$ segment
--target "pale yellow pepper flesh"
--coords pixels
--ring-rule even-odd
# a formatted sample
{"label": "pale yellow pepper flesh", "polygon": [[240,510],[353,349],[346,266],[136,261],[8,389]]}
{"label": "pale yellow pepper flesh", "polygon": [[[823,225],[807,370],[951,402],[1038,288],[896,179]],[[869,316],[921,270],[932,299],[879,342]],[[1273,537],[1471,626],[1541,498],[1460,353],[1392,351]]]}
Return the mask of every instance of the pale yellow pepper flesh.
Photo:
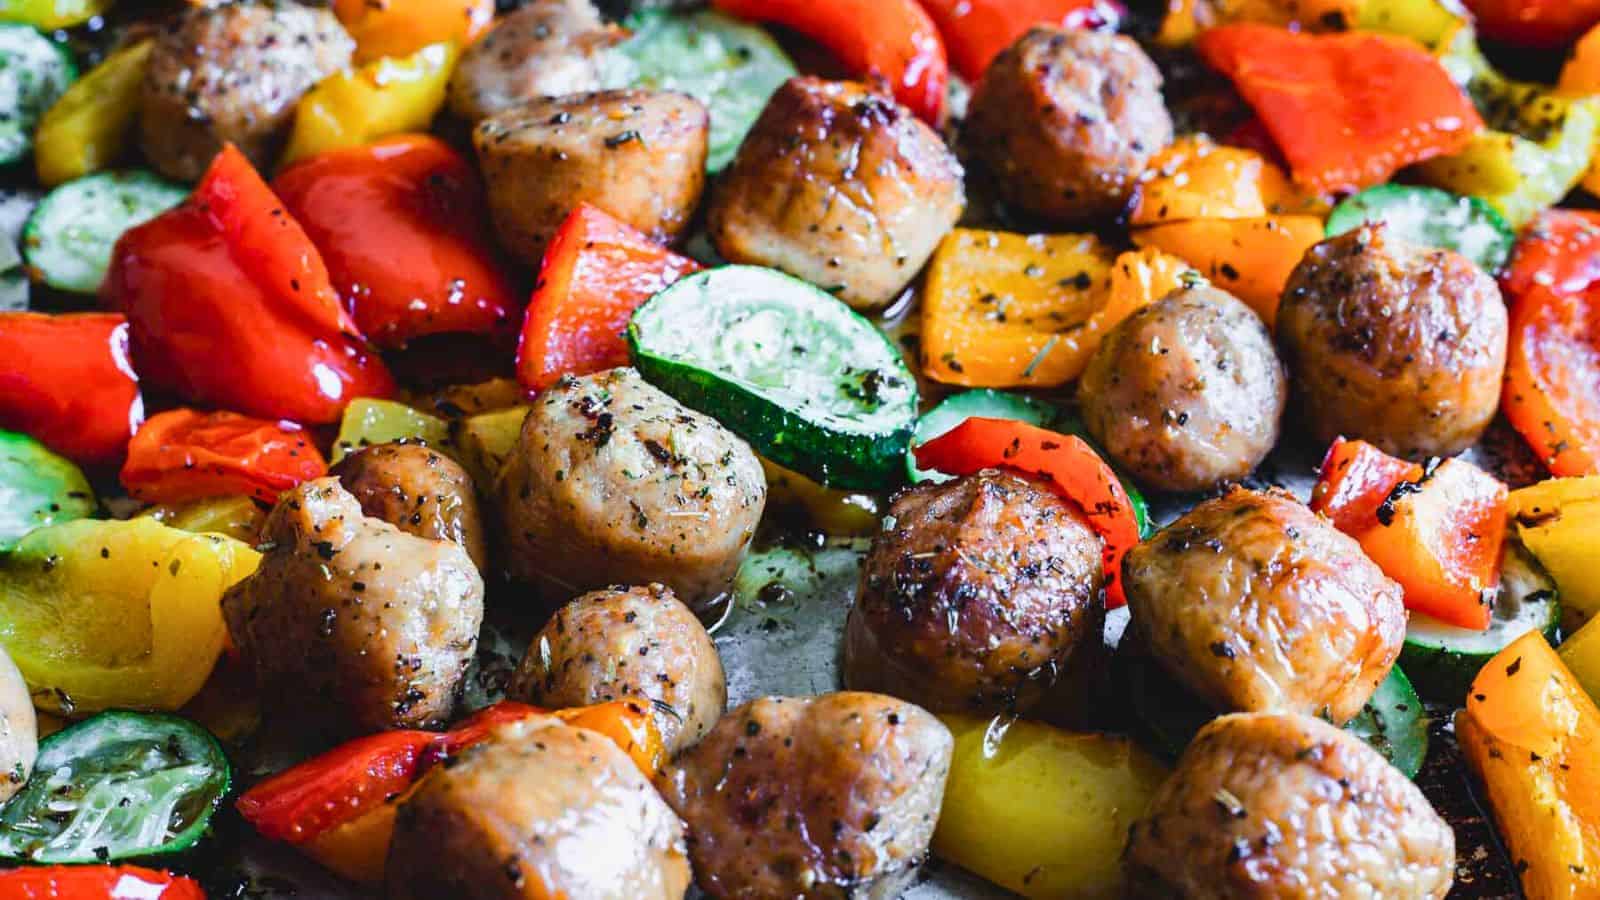
{"label": "pale yellow pepper flesh", "polygon": [[450,424],[446,421],[399,402],[359,397],[346,407],[330,457],[330,463],[337,463],[345,457],[366,447],[404,440],[420,442],[453,455]]}
{"label": "pale yellow pepper flesh", "polygon": [[1571,478],[1554,478],[1511,492],[1508,496],[1508,513],[1519,538],[1557,584],[1563,609],[1563,619],[1569,626],[1585,623],[1600,613],[1600,541],[1600,475]]}
{"label": "pale yellow pepper flesh", "polygon": [[119,49],[68,88],[42,118],[35,135],[35,165],[38,179],[47,188],[105,169],[128,152],[140,107],[140,92],[154,40],[150,38]]}
{"label": "pale yellow pepper flesh", "polygon": [[285,165],[331,150],[361,146],[390,135],[427,130],[445,102],[448,84],[460,51],[452,41],[430,45],[406,57],[381,59],[327,77],[306,93],[297,106],[294,125],[283,159]]}

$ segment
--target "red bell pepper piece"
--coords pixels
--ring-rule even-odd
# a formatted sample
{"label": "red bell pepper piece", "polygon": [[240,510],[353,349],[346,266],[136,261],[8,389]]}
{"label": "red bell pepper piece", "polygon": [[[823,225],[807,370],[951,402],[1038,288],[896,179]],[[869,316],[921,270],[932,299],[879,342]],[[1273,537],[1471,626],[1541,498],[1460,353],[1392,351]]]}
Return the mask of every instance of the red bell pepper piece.
{"label": "red bell pepper piece", "polygon": [[1427,468],[1389,456],[1367,442],[1339,439],[1330,449],[1313,493],[1311,509],[1329,516],[1337,528],[1355,538],[1374,562],[1404,589],[1406,607],[1463,628],[1485,629],[1490,624],[1490,600],[1499,581],[1500,559],[1506,530],[1507,486],[1473,465],[1453,458]]}
{"label": "red bell pepper piece", "polygon": [[1484,126],[1475,108],[1433,55],[1416,43],[1400,37],[1367,32],[1312,34],[1259,24],[1234,24],[1202,31],[1196,47],[1206,63],[1229,78],[1260,119],[1290,165],[1296,182],[1318,193],[1354,190],[1383,182],[1403,166],[1460,150]]}
{"label": "red bell pepper piece", "polygon": [[1056,494],[1079,506],[1090,525],[1102,539],[1108,608],[1125,604],[1121,573],[1123,555],[1139,543],[1139,528],[1134,509],[1117,475],[1084,440],[1013,420],[969,418],[950,431],[913,449],[919,467],[962,477],[992,467],[1043,479]]}
{"label": "red bell pepper piece", "polygon": [[319,250],[334,287],[346,301],[361,332],[382,347],[399,347],[416,337],[440,333],[509,334],[512,313],[519,305],[493,247],[481,185],[472,166],[447,144],[427,135],[400,135],[363,147],[331,151],[291,166],[273,181],[273,190]]}
{"label": "red bell pepper piece", "polygon": [[145,414],[137,377],[129,360],[127,322],[122,315],[106,313],[51,315],[27,312],[0,312],[0,427],[27,433],[56,452],[84,465],[112,464],[120,459]]}
{"label": "red bell pepper piece", "polygon": [[896,99],[925,121],[936,126],[942,122],[949,68],[941,36],[928,14],[916,0],[713,0],[713,7],[738,17],[787,26],[825,46],[848,68],[866,81],[884,81]]}
{"label": "red bell pepper piece", "polygon": [[280,493],[305,481],[326,475],[327,465],[320,451],[311,443],[308,435],[295,423],[264,421],[229,412],[202,413],[185,408],[154,415],[139,429],[130,444],[120,480],[131,496],[144,502],[173,504],[228,494],[248,494],[260,501],[275,504]]}
{"label": "red bell pepper piece", "polygon": [[627,364],[628,353],[623,334],[635,309],[658,291],[701,266],[650,240],[646,235],[592,205],[580,204],[566,219],[545,253],[537,285],[526,312],[517,358],[518,380],[531,391],[543,390],[565,375],[583,375]]}
{"label": "red bell pepper piece", "polygon": [[1556,476],[1600,475],[1600,213],[1560,209],[1547,211],[1524,232],[1502,282],[1509,308],[1510,337],[1502,408],[1511,423]]}
{"label": "red bell pepper piece", "polygon": [[239,797],[236,806],[241,815],[267,838],[298,844],[309,840],[330,828],[360,816],[409,788],[421,776],[425,759],[442,737],[437,733],[415,730],[399,730],[360,737],[259,783]]}
{"label": "red bell pepper piece", "polygon": [[0,873],[0,900],[205,900],[205,893],[196,881],[165,872],[131,866],[49,866],[35,868],[23,867]]}
{"label": "red bell pepper piece", "polygon": [[189,202],[125,233],[116,246],[103,291],[105,303],[127,315],[134,363],[144,380],[193,402],[268,418],[315,424],[335,423],[350,400],[359,396],[388,397],[396,388],[382,361],[369,352],[333,289],[317,250],[242,154],[229,145],[219,153]]}
{"label": "red bell pepper piece", "polygon": [[1591,27],[1600,22],[1600,0],[1467,0],[1467,5],[1473,12],[1479,32],[1488,38],[1519,46],[1545,48],[1563,48],[1578,38]]}
{"label": "red bell pepper piece", "polygon": [[978,80],[996,56],[1036,25],[1115,30],[1126,11],[1120,4],[1106,0],[921,0],[921,4],[935,23],[947,48],[951,64],[968,81]]}

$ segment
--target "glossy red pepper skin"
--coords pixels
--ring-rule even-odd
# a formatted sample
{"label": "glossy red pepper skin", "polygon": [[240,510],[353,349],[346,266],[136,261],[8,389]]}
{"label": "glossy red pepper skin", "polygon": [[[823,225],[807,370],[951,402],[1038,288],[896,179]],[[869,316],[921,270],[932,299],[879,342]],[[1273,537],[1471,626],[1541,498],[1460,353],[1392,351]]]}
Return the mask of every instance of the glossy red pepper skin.
{"label": "glossy red pepper skin", "polygon": [[920,0],[921,4],[935,23],[944,41],[951,65],[964,79],[978,81],[995,56],[1035,26],[1115,30],[1126,11],[1119,4],[1105,0]]}
{"label": "glossy red pepper skin", "polygon": [[427,135],[399,135],[367,146],[327,152],[289,167],[273,181],[272,188],[321,253],[334,288],[344,300],[362,334],[381,347],[398,347],[427,334],[466,333],[509,337],[520,304],[493,246],[481,184],[472,166],[450,146]]}
{"label": "glossy red pepper skin", "polygon": [[165,872],[131,866],[48,866],[35,868],[23,867],[0,873],[0,900],[205,900],[205,894],[197,882]]}
{"label": "glossy red pepper skin", "polygon": [[143,380],[197,404],[234,410],[263,418],[318,424],[334,423],[352,398],[392,396],[396,387],[382,360],[370,351],[338,299],[317,250],[244,157],[230,145],[221,151],[188,203],[125,233],[117,244],[102,292],[104,303],[128,316],[133,361]]}
{"label": "glossy red pepper skin", "polygon": [[294,423],[260,420],[229,412],[202,413],[188,408],[163,412],[147,420],[132,439],[119,480],[132,497],[148,503],[173,504],[231,494],[246,494],[265,503],[275,503],[280,493],[305,481],[326,475],[327,463],[306,432]]}
{"label": "glossy red pepper skin", "polygon": [[915,0],[713,0],[713,7],[738,17],[787,26],[827,47],[857,78],[870,82],[882,80],[897,100],[925,121],[936,126],[942,123],[949,73],[944,43],[930,16]]}
{"label": "glossy red pepper skin", "polygon": [[51,315],[29,312],[0,312],[0,428],[23,432],[77,463],[93,466],[114,464],[122,458],[131,436],[144,419],[144,408],[137,376],[130,362],[128,324],[122,315],[107,313]]}
{"label": "glossy red pepper skin", "polygon": [[1317,193],[1351,191],[1381,183],[1407,165],[1460,150],[1484,126],[1478,112],[1435,57],[1419,44],[1400,37],[1366,32],[1311,34],[1260,24],[1236,24],[1207,29],[1198,38],[1197,49],[1205,63],[1229,78],[1253,109],[1290,166],[1296,182]]}
{"label": "glossy red pepper skin", "polygon": [[580,204],[567,218],[546,250],[537,284],[527,309],[517,355],[517,372],[520,383],[532,393],[545,389],[567,374],[578,376],[628,364],[628,351],[623,335],[636,308],[671,283],[701,267],[692,260],[670,251],[641,232],[588,204]]}
{"label": "glossy red pepper skin", "polygon": [[1041,479],[1056,493],[1079,507],[1092,529],[1102,538],[1106,583],[1106,605],[1111,609],[1126,603],[1121,574],[1123,556],[1140,541],[1138,521],[1131,502],[1115,472],[1085,441],[1014,420],[970,418],[954,429],[914,449],[918,466],[960,477],[993,467]]}
{"label": "glossy red pepper skin", "polygon": [[1600,22],[1600,0],[1465,0],[1472,12],[1479,32],[1485,37],[1521,47],[1562,48],[1579,38],[1586,30]]}

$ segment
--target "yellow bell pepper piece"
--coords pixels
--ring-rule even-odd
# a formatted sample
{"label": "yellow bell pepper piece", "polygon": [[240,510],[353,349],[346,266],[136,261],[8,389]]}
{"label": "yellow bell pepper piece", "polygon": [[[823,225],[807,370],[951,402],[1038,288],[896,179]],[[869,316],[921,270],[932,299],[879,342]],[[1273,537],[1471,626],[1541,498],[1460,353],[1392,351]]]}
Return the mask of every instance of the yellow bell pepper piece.
{"label": "yellow bell pepper piece", "polygon": [[115,51],[90,72],[72,84],[42,118],[35,137],[35,164],[39,180],[46,188],[96,172],[115,162],[128,148],[139,111],[140,91],[154,40],[147,39]]}
{"label": "yellow bell pepper piece", "polygon": [[1041,723],[941,715],[955,738],[954,754],[932,849],[939,857],[1029,898],[1110,898],[1122,896],[1121,854],[1131,825],[1168,774],[1163,765],[1127,738],[1067,732]]}
{"label": "yellow bell pepper piece", "polygon": [[338,435],[332,448],[330,463],[337,463],[349,454],[366,447],[402,440],[420,441],[448,453],[453,450],[449,424],[440,418],[424,413],[402,403],[368,398],[357,398],[346,407]]}
{"label": "yellow bell pepper piece", "polygon": [[41,710],[70,715],[116,707],[167,710],[179,709],[201,690],[223,649],[227,634],[219,604],[224,591],[255,571],[261,556],[247,545],[220,535],[191,533],[164,526],[150,517],[123,521],[80,520],[35,530],[22,540],[13,553],[0,560],[0,640],[23,673]]}
{"label": "yellow bell pepper piece", "polygon": [[457,435],[461,462],[481,491],[491,491],[507,458],[515,447],[525,420],[532,407],[517,406],[511,408],[470,416],[460,422]]}
{"label": "yellow bell pepper piece", "polygon": [[165,504],[153,506],[140,512],[140,517],[150,517],[170,527],[189,532],[222,534],[251,546],[258,542],[261,528],[266,518],[266,512],[251,497],[244,495],[230,495],[203,499],[183,504]]}
{"label": "yellow bell pepper piece", "polygon": [[1323,218],[1312,215],[1283,215],[1249,219],[1198,219],[1150,226],[1133,231],[1131,237],[1137,246],[1155,248],[1185,261],[1220,288],[1230,292],[1250,306],[1271,329],[1283,288],[1307,250],[1325,237]]}
{"label": "yellow bell pepper piece", "polygon": [[1592,699],[1600,703],[1600,624],[1591,621],[1561,643],[1558,653],[1562,661]]}
{"label": "yellow bell pepper piece", "polygon": [[1365,31],[1373,31],[1409,37],[1429,47],[1435,46],[1461,25],[1469,21],[1470,15],[1458,0],[1364,0],[1360,5],[1360,11],[1355,20],[1355,29]]}
{"label": "yellow bell pepper piece", "polygon": [[810,523],[824,534],[841,537],[868,537],[878,532],[882,516],[878,498],[870,494],[848,492],[828,487],[762,458],[761,462],[766,475],[769,502],[774,506],[799,508],[805,513]]}
{"label": "yellow bell pepper piece", "polygon": [[1486,664],[1471,688],[1465,707],[1455,718],[1456,733],[1466,759],[1482,780],[1501,833],[1521,871],[1521,884],[1529,900],[1600,897],[1600,759],[1594,749],[1600,741],[1600,711],[1540,634],[1534,631],[1513,642]]}
{"label": "yellow bell pepper piece", "polygon": [[1189,265],[1157,253],[1118,254],[1091,234],[1026,235],[958,228],[943,240],[931,263],[922,308],[921,341],[923,372],[929,377],[945,383],[973,387],[1055,387],[1077,378],[1105,333],[1133,311],[1175,288]]}
{"label": "yellow bell pepper piece", "polygon": [[453,41],[430,45],[404,58],[385,58],[325,78],[310,90],[298,103],[293,130],[283,160],[284,165],[331,150],[362,145],[392,134],[427,130],[445,101],[448,83],[460,53]]}
{"label": "yellow bell pepper piece", "polygon": [[113,4],[115,0],[0,0],[0,22],[9,22],[25,24],[47,31],[75,26],[107,11]]}
{"label": "yellow bell pepper piece", "polygon": [[1600,580],[1595,577],[1600,568],[1600,475],[1574,478],[1555,478],[1511,492],[1508,498],[1508,513],[1522,542],[1556,582],[1562,603],[1564,623],[1580,624],[1600,614]]}

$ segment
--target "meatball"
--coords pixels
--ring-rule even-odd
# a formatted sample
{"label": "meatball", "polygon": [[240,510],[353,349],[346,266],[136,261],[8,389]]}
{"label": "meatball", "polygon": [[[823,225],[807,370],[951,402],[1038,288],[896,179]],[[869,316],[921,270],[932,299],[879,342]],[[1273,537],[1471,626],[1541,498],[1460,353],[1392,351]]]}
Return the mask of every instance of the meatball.
{"label": "meatball", "polygon": [[539,396],[523,424],[518,442],[502,468],[498,489],[510,572],[541,587],[547,597],[566,598],[615,583],[666,585],[700,614],[715,609],[736,573],[764,509],[767,483],[754,451],[711,418],[696,413],[646,382],[632,369],[615,369],[581,378],[565,378]]}
{"label": "meatball", "polygon": [[1284,373],[1267,330],[1250,308],[1231,295],[1208,286],[1179,290],[1129,316],[1103,339],[1080,380],[1079,397],[1083,419],[1090,433],[1118,464],[1148,486],[1164,491],[1200,491],[1243,478],[1255,469],[1276,444],[1287,394]]}
{"label": "meatball", "polygon": [[417,537],[363,513],[360,504],[333,477],[309,481],[283,494],[262,531],[268,548],[256,573],[229,590],[221,604],[233,642],[253,665],[264,702],[275,709],[349,733],[435,726],[450,718],[475,649],[483,612],[483,581],[464,550],[454,542]]}
{"label": "meatball", "polygon": [[504,726],[451,762],[434,770],[399,808],[385,866],[387,897],[397,900],[431,900],[447,897],[469,900],[548,900],[562,896],[590,900],[682,900],[690,879],[682,825],[627,754],[604,735],[542,716]]}
{"label": "meatball", "polygon": [[1051,491],[1014,475],[987,470],[952,482],[920,485],[896,498],[888,513],[895,525],[875,539],[863,566],[858,597],[847,621],[844,658],[846,684],[852,689],[881,691],[915,702],[935,712],[1022,712],[1037,704],[1080,644],[1099,640],[1103,621],[1103,545],[1077,508]]}
{"label": "meatball", "polygon": [[697,100],[681,93],[620,90],[538,100],[483,120],[474,130],[473,139],[488,188],[491,215],[502,244],[524,262],[537,266],[547,245],[569,213],[581,203],[590,203],[662,243],[672,243],[687,228],[704,188],[709,129],[709,111]]}
{"label": "meatball", "polygon": [[853,307],[867,309],[887,305],[907,287],[960,217],[965,206],[962,168],[939,135],[896,101],[859,85],[798,76],[785,83],[771,98],[714,193],[708,212],[708,232],[719,253],[729,261],[773,267],[830,289]]}
{"label": "meatball", "polygon": [[176,26],[159,35],[149,59],[142,88],[140,131],[144,156],[163,174],[181,181],[197,181],[226,141],[235,144],[260,170],[271,168],[301,96],[320,80],[349,66],[356,45],[330,11],[297,3],[251,2],[190,6]]}
{"label": "meatball", "polygon": [[1340,436],[1364,439],[1393,455],[1415,457],[1455,454],[1475,443],[1497,411],[1508,344],[1507,311],[1495,282],[1457,252],[1414,246],[1390,234],[1385,227],[1368,225],[1324,241],[1309,250],[1288,281],[1276,319],[1277,343],[1290,372],[1295,404],[1317,441],[1327,443]]}
{"label": "meatball", "polygon": [[1407,621],[1400,588],[1366,557],[1356,542],[1284,492],[1237,489],[1203,503],[1128,553],[1124,560],[1125,588],[1134,626],[1159,664],[1221,711],[1285,711],[1321,715],[1340,725],[1356,715],[1389,671],[1400,652]]}
{"label": "meatball", "polygon": [[973,92],[961,140],[966,154],[986,167],[1002,200],[1019,210],[1060,223],[1080,223],[1114,216],[1124,211],[1138,178],[1153,156],[1172,141],[1174,128],[1161,93],[1160,71],[1134,40],[1124,36],[1088,30],[1035,27],[995,58]]}
{"label": "meatball", "polygon": [[464,52],[449,82],[449,110],[470,123],[540,98],[591,92],[604,88],[604,65],[609,49],[627,37],[625,29],[603,23],[592,0],[532,0],[500,20],[491,31]]}
{"label": "meatball", "polygon": [[1452,883],[1455,860],[1454,834],[1415,785],[1362,740],[1316,718],[1279,712],[1226,715],[1203,728],[1130,833],[1124,857],[1133,896],[1190,900],[1273,897],[1285,899],[1339,897],[1444,898]]}
{"label": "meatball", "polygon": [[512,697],[552,708],[569,708],[631,698],[647,701],[668,751],[674,753],[700,740],[726,709],[726,683],[720,658],[702,622],[666,587],[653,585],[628,589],[621,587],[592,592],[567,603],[537,634],[515,674],[509,691]]}
{"label": "meatball", "polygon": [[953,738],[946,727],[926,711],[892,698],[866,693],[836,693],[814,698],[767,698],[755,700],[725,716],[700,744],[679,757],[657,784],[689,828],[689,849],[698,885],[711,897],[897,898],[925,856],[937,820],[953,751]]}
{"label": "meatball", "polygon": [[0,647],[0,802],[7,800],[20,790],[31,774],[38,751],[37,719],[31,693],[22,674],[3,647]]}
{"label": "meatball", "polygon": [[387,522],[408,533],[433,540],[451,541],[463,547],[481,574],[487,561],[486,541],[476,492],[472,479],[458,462],[418,443],[390,443],[361,449],[337,463],[330,471],[360,503],[364,514]]}

